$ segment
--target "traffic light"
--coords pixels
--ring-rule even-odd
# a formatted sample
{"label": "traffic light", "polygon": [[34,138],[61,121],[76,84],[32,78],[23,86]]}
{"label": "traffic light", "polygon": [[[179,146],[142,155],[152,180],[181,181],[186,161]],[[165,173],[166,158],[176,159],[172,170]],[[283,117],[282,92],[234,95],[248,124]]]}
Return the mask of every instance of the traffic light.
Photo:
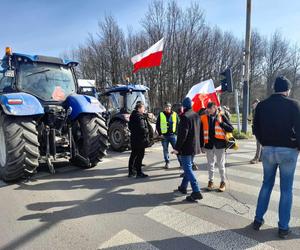
{"label": "traffic light", "polygon": [[224,77],[221,80],[222,92],[226,92],[225,91],[229,92],[233,92],[233,86],[232,73],[230,68],[228,68],[223,72],[219,74]]}

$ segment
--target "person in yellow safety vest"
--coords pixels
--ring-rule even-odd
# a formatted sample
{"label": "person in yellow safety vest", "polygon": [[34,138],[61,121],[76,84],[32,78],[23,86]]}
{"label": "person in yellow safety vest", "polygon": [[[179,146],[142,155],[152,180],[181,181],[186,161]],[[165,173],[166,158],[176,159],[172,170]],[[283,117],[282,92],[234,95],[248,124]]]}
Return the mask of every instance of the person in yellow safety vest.
{"label": "person in yellow safety vest", "polygon": [[[176,112],[172,111],[172,105],[168,102],[166,102],[164,106],[164,111],[159,114],[156,124],[156,129],[159,135],[163,137],[162,140],[163,154],[165,162],[165,164],[164,168],[167,169],[169,168],[170,159],[169,158],[169,144],[171,144],[172,148],[174,148],[176,143],[177,137],[177,130],[179,122],[179,120],[178,116]],[[178,155],[178,159],[180,166],[180,159]]]}
{"label": "person in yellow safety vest", "polygon": [[200,116],[201,122],[201,134],[200,136],[201,146],[206,154],[208,165],[209,180],[208,185],[208,190],[214,190],[214,177],[215,165],[217,165],[219,169],[220,179],[221,177],[221,182],[219,187],[219,191],[224,192],[226,188],[225,181],[225,159],[226,137],[226,132],[232,132],[234,128],[233,127],[227,118],[223,113],[218,111],[218,108],[214,102],[208,103],[206,112]]}

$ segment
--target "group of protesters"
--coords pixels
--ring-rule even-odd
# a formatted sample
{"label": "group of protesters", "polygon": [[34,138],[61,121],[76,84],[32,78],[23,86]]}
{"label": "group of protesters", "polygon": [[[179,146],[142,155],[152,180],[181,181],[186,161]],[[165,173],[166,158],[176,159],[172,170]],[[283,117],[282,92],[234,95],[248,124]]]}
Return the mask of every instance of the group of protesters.
{"label": "group of protesters", "polygon": [[[278,233],[281,238],[286,238],[289,233],[289,225],[292,203],[292,192],[294,175],[300,148],[300,106],[299,102],[289,97],[292,84],[287,78],[281,76],[276,78],[274,85],[274,94],[264,101],[254,100],[252,107],[254,112],[253,125],[253,132],[257,140],[257,150],[254,158],[250,163],[255,164],[262,160],[263,166],[263,182],[258,199],[256,213],[252,226],[256,231],[264,224],[264,216],[267,210],[278,167],[280,172],[280,189],[281,193],[279,205],[279,214]],[[215,190],[214,181],[215,166],[218,166],[221,182],[217,188],[220,192],[224,192],[226,188],[225,152],[227,145],[227,133],[232,133],[234,129],[229,118],[222,109],[213,102],[209,102],[205,108],[196,113],[192,108],[192,100],[187,97],[182,101],[181,110],[177,113],[173,111],[171,103],[166,103],[164,109],[158,116],[156,128],[162,140],[163,154],[165,163],[164,168],[168,169],[170,165],[170,160],[168,147],[170,143],[173,149],[172,153],[177,156],[179,166],[184,172],[181,183],[175,191],[186,194],[189,182],[193,192],[185,198],[188,201],[194,202],[203,198],[198,182],[193,170],[195,154],[205,153],[207,158],[208,180],[207,191]],[[138,102],[130,118],[129,127],[131,134],[131,146],[132,150],[129,162],[129,177],[144,178],[149,176],[142,172],[142,163],[145,151],[148,144],[148,134],[147,119],[144,114],[145,110],[144,103]]]}

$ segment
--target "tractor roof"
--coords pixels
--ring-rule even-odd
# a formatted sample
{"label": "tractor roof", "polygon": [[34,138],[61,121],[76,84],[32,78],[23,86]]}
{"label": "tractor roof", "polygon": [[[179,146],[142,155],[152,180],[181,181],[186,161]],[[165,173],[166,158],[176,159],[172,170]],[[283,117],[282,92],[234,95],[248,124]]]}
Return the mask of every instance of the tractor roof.
{"label": "tractor roof", "polygon": [[[24,60],[27,60],[31,62],[39,62],[56,64],[60,65],[73,66],[77,66],[78,64],[78,62],[72,60],[68,60],[55,57],[46,56],[38,55],[30,55],[18,53],[12,53],[12,57],[18,58],[20,58]],[[3,58],[2,62],[5,62],[7,57],[6,54]]]}
{"label": "tractor roof", "polygon": [[128,92],[132,91],[137,92],[145,92],[149,90],[149,88],[143,85],[135,84],[130,84],[128,85],[119,85],[106,89],[105,93],[103,94],[108,95],[111,93],[116,92]]}
{"label": "tractor roof", "polygon": [[83,79],[78,79],[78,83],[79,87],[88,87],[86,88],[91,87],[96,87],[96,85],[95,80]]}

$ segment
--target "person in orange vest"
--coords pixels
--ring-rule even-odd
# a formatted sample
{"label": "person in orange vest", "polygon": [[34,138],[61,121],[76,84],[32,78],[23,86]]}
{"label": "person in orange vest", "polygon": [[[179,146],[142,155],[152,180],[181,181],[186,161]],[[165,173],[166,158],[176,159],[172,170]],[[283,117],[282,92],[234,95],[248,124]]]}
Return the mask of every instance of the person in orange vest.
{"label": "person in orange vest", "polygon": [[208,190],[214,190],[214,180],[215,164],[219,168],[219,172],[221,180],[219,191],[224,192],[226,188],[225,181],[225,159],[226,137],[226,132],[232,132],[234,128],[223,113],[219,111],[217,106],[214,102],[210,102],[207,106],[206,112],[200,116],[201,122],[201,134],[200,136],[201,146],[206,154],[208,165],[209,180],[208,185]]}

